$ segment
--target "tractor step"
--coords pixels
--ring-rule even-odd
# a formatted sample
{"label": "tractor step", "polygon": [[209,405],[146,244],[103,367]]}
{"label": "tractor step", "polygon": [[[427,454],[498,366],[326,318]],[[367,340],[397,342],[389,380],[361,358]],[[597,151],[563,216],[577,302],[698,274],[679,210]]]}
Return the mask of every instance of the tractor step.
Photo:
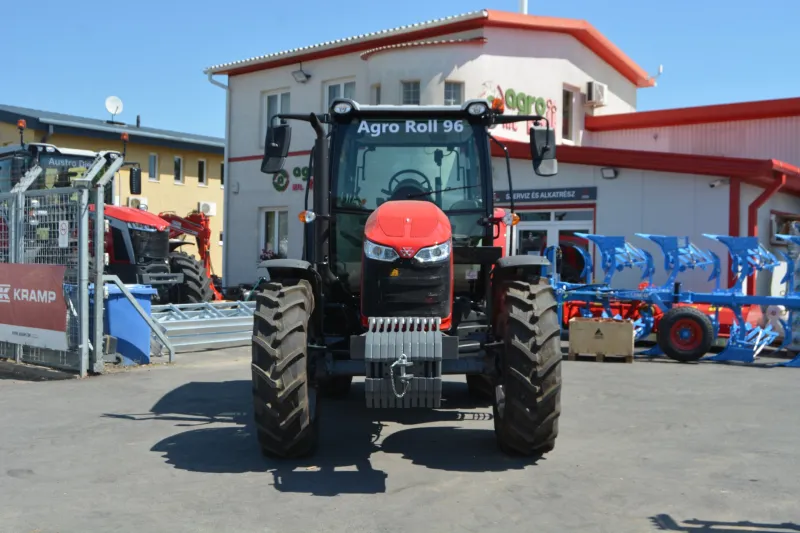
{"label": "tractor step", "polygon": [[442,345],[441,318],[394,317],[382,318],[369,318],[364,348],[366,405],[370,408],[438,408],[441,404],[442,372]]}

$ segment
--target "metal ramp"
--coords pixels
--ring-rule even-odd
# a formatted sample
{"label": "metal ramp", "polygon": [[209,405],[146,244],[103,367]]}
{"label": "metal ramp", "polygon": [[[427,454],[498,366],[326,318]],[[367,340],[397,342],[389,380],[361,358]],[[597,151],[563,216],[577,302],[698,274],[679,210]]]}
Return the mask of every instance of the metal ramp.
{"label": "metal ramp", "polygon": [[[170,341],[176,353],[183,353],[203,350],[247,345],[251,342],[253,327],[253,317],[255,309],[255,301],[232,301],[191,304],[172,304],[152,306],[151,315],[156,324]],[[163,355],[161,346],[152,336],[151,349],[154,355]]]}

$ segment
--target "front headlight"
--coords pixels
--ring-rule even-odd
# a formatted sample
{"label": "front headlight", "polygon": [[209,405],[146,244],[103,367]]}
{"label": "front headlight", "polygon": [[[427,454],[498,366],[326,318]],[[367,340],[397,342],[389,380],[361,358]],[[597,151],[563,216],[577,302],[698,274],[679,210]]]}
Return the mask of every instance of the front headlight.
{"label": "front headlight", "polygon": [[364,252],[367,257],[376,260],[388,262],[394,261],[400,257],[395,250],[389,247],[379,245],[370,241],[366,240],[364,242]]}
{"label": "front headlight", "polygon": [[451,246],[450,240],[447,242],[437,245],[420,249],[415,256],[415,260],[422,263],[431,263],[444,261],[450,258]]}

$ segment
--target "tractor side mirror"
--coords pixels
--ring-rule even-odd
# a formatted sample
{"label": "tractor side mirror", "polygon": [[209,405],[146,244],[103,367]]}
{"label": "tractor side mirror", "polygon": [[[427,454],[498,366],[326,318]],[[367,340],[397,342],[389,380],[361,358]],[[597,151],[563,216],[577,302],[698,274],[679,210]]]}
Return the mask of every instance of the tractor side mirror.
{"label": "tractor side mirror", "polygon": [[130,168],[129,175],[129,182],[130,194],[136,196],[141,195],[142,191],[141,172],[141,168],[136,166]]}
{"label": "tractor side mirror", "polygon": [[275,174],[283,168],[289,149],[291,138],[291,127],[287,124],[281,124],[274,126],[270,126],[267,130],[265,142],[265,149],[261,167],[261,171],[266,174]]}
{"label": "tractor side mirror", "polygon": [[538,128],[532,127],[530,130],[530,144],[533,167],[535,172],[538,176],[549,177],[558,174],[558,163],[556,157],[556,145],[555,132],[551,127],[543,128]]}

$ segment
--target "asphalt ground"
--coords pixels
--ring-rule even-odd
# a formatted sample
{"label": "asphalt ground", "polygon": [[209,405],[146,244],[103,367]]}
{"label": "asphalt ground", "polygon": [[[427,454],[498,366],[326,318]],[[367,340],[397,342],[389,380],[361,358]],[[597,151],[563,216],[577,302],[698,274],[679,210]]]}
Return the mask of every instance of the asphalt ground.
{"label": "asphalt ground", "polygon": [[502,456],[495,445],[490,408],[471,401],[462,378],[449,380],[444,388],[447,408],[435,411],[370,411],[364,406],[362,382],[356,383],[348,399],[323,404],[320,452],[309,461],[277,462],[262,458],[253,435],[248,348],[181,356],[177,365],[144,368],[80,380],[36,382],[0,379],[0,532],[341,532],[584,532],[719,531],[800,532],[800,369],[637,360],[632,364],[564,361],[561,430],[555,451],[535,461]]}

